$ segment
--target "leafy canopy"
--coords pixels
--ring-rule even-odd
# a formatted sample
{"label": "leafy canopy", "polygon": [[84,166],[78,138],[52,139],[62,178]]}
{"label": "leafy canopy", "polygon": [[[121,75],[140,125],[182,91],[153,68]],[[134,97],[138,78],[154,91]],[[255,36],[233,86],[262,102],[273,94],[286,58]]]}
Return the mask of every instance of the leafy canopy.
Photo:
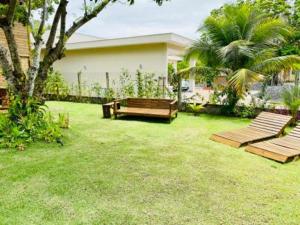
{"label": "leafy canopy", "polygon": [[300,57],[295,55],[279,56],[278,50],[294,32],[293,28],[287,24],[285,20],[280,17],[276,18],[269,15],[263,12],[258,8],[248,3],[238,4],[226,5],[217,12],[213,12],[205,21],[203,26],[198,30],[202,33],[200,39],[195,42],[188,52],[189,57],[197,57],[206,67],[210,67],[216,70],[224,68],[230,72],[227,72],[230,86],[236,90],[241,97],[249,88],[252,83],[285,69],[289,69],[295,67],[296,63],[300,63]]}

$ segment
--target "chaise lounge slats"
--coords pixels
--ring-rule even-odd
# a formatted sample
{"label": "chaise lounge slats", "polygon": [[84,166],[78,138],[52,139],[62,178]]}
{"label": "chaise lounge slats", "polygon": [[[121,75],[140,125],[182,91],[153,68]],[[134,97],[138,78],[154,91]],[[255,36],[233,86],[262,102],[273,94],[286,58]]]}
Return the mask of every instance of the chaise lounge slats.
{"label": "chaise lounge slats", "polygon": [[241,129],[213,134],[210,139],[214,141],[229,145],[233,147],[238,148],[244,145],[251,143],[268,139],[279,136],[283,132],[285,127],[288,125],[292,118],[292,117],[284,115],[277,114],[266,112],[261,112],[252,122],[248,127]]}
{"label": "chaise lounge slats", "polygon": [[267,141],[262,142],[253,144],[247,146],[246,151],[254,154],[258,155],[284,163],[287,162],[294,160],[300,156],[300,125],[298,125],[291,133],[284,137],[274,139]]}

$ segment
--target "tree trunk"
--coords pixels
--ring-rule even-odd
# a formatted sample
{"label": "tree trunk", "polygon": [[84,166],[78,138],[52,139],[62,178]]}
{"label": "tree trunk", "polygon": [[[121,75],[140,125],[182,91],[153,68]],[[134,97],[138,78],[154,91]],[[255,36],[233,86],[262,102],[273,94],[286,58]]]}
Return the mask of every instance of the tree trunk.
{"label": "tree trunk", "polygon": [[178,74],[177,73],[178,79],[178,88],[177,92],[178,96],[178,108],[180,112],[182,109],[182,76]]}
{"label": "tree trunk", "polygon": [[295,86],[298,87],[299,87],[300,71],[296,71],[295,74]]}
{"label": "tree trunk", "polygon": [[51,66],[50,64],[40,63],[40,65],[37,76],[35,80],[35,82],[33,96],[39,99],[41,99],[43,98],[43,94],[45,86],[45,84],[48,74],[48,70],[49,70]]}
{"label": "tree trunk", "polygon": [[14,85],[13,68],[9,61],[8,62],[9,55],[8,57],[8,52],[5,48],[0,45],[0,64],[2,68],[3,72],[3,74],[8,84],[8,86],[13,90],[11,91],[15,91]]}
{"label": "tree trunk", "polygon": [[32,54],[32,64],[29,70],[28,71],[28,77],[27,84],[28,96],[32,97],[34,92],[35,85],[35,81],[38,74],[40,61],[41,57],[42,41],[38,41],[36,44]]}
{"label": "tree trunk", "polygon": [[[4,66],[5,77],[6,77],[10,85],[10,87],[14,94],[22,97],[22,99],[27,97],[26,88],[25,89],[26,80],[26,76],[22,68],[20,56],[19,56],[17,44],[15,38],[13,31],[13,27],[10,23],[9,25],[1,27],[4,32],[7,41],[9,52],[9,54],[6,52],[2,50],[1,57],[4,60],[1,60],[1,65]],[[10,60],[12,64],[11,66],[8,67],[8,63],[10,65]]]}

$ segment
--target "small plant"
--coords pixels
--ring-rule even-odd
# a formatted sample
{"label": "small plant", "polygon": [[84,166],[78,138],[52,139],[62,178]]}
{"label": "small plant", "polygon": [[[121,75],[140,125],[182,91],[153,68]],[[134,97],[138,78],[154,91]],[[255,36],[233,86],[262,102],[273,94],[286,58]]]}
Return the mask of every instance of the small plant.
{"label": "small plant", "polygon": [[299,87],[295,86],[295,87],[289,89],[285,89],[282,94],[283,101],[290,111],[293,118],[292,123],[292,125],[296,125],[297,120],[298,112],[300,105],[300,91]]}
{"label": "small plant", "polygon": [[103,90],[100,84],[98,83],[94,83],[92,86],[91,91],[96,97],[100,97],[103,96]]}
{"label": "small plant", "polygon": [[64,79],[61,73],[57,72],[52,69],[49,72],[48,77],[46,81],[46,85],[45,90],[46,93],[55,96],[55,99],[59,100],[62,96],[63,97],[67,96],[70,92],[69,88]]}
{"label": "small plant", "polygon": [[156,84],[157,86],[157,81],[155,81],[154,76],[155,78],[155,74],[146,73],[144,76],[144,85],[145,89],[144,87],[145,92],[144,93],[146,98],[151,98],[155,97],[156,93],[157,93]]}
{"label": "small plant", "polygon": [[104,93],[104,97],[106,100],[108,102],[112,101],[115,97],[115,92],[113,88],[109,88],[105,90]]}
{"label": "small plant", "polygon": [[164,93],[166,93],[167,92],[170,97],[171,95],[168,91],[164,90],[163,89],[159,84],[157,79],[155,79],[155,74],[151,73],[143,73],[139,70],[137,70],[136,76],[137,96],[137,97],[141,98],[145,97],[146,98],[160,98],[164,97]]}
{"label": "small plant", "polygon": [[137,70],[136,75],[137,91],[137,96],[140,98],[144,97],[144,78],[142,72],[139,70]]}
{"label": "small plant", "polygon": [[58,125],[60,128],[67,129],[69,128],[69,113],[59,113],[58,116]]}
{"label": "small plant", "polygon": [[135,95],[135,91],[134,82],[132,80],[128,70],[123,70],[120,76],[120,86],[119,97],[122,98],[133,97]]}
{"label": "small plant", "polygon": [[195,103],[189,103],[187,106],[188,111],[192,112],[195,116],[199,116],[202,111],[203,111],[204,107],[203,105]]}

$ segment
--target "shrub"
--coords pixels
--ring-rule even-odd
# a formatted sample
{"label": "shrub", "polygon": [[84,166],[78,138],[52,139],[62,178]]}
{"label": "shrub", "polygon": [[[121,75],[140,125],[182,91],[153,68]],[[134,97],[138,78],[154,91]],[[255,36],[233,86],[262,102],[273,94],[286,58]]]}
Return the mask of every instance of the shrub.
{"label": "shrub", "polygon": [[95,83],[93,84],[92,85],[91,92],[97,97],[101,97],[103,94],[103,90],[100,84],[99,83]]}
{"label": "shrub", "polygon": [[299,87],[295,86],[295,87],[289,89],[285,89],[282,94],[283,101],[284,103],[289,109],[293,118],[292,124],[295,125],[297,121],[298,109],[299,111],[300,103],[300,91]]}
{"label": "shrub", "polygon": [[255,118],[257,114],[256,107],[256,105],[252,104],[248,106],[236,106],[234,109],[234,114],[237,116],[244,118]]}
{"label": "shrub", "polygon": [[136,74],[137,90],[137,97],[141,98],[144,97],[144,80],[142,72],[139,70],[137,70]]}
{"label": "shrub", "polygon": [[50,142],[58,141],[62,136],[61,131],[57,123],[55,123],[51,114],[47,111],[45,106],[43,106],[37,101],[33,99],[27,100],[25,104],[20,97],[16,97],[11,100],[11,104],[7,115],[0,116],[0,147],[11,148],[17,148],[23,150],[27,144],[37,141],[41,141]]}
{"label": "shrub", "polygon": [[201,113],[204,108],[204,106],[200,104],[195,103],[191,103],[187,105],[187,107],[188,111],[194,113],[195,116],[197,116]]}
{"label": "shrub", "polygon": [[158,85],[156,80],[154,79],[155,75],[156,74],[146,73],[144,75],[144,93],[146,98],[152,98],[157,96],[157,86],[155,85]]}
{"label": "shrub", "polygon": [[120,76],[120,86],[119,97],[124,98],[131,97],[135,96],[135,89],[134,84],[132,80],[128,70],[123,70]]}
{"label": "shrub", "polygon": [[57,72],[52,69],[49,72],[48,77],[46,81],[46,85],[45,92],[48,94],[54,95],[56,99],[59,99],[68,95],[70,91],[68,86],[65,82],[63,77],[61,73]]}
{"label": "shrub", "polygon": [[58,116],[58,125],[60,128],[64,128],[65,129],[69,128],[69,113],[59,113]]}

